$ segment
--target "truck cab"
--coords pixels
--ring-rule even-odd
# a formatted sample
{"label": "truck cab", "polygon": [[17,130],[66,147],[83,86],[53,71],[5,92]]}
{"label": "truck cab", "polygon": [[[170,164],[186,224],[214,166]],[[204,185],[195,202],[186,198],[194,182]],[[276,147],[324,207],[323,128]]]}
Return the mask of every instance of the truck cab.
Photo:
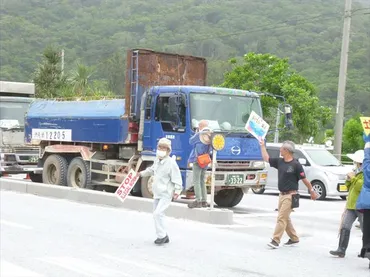
{"label": "truck cab", "polygon": [[26,146],[24,140],[24,133],[25,121],[24,117],[30,104],[33,100],[34,92],[34,84],[30,83],[6,82],[1,80],[0,85],[0,167],[0,177],[9,174],[16,174],[25,173],[30,175],[30,179],[39,177],[34,172],[37,166],[39,152],[38,147]]}
{"label": "truck cab", "polygon": [[[259,142],[245,130],[245,125],[252,110],[262,116],[260,99],[258,93],[233,89],[202,86],[156,86],[144,93],[142,101],[145,104],[143,108],[144,120],[142,135],[142,142],[143,148],[141,154],[143,160],[147,161],[154,160],[158,138],[165,137],[172,141],[172,155],[175,155],[181,171],[186,191],[192,188],[192,164],[187,162],[192,148],[189,144],[189,140],[194,134],[200,120],[207,120],[213,132],[225,134],[225,148],[217,153],[217,158],[215,180],[216,192],[215,201],[218,205],[230,207],[234,206],[240,202],[244,194],[249,188],[265,184],[267,175],[260,151]],[[207,187],[211,184],[210,169],[206,178]],[[145,191],[141,192],[145,194],[149,192]]]}

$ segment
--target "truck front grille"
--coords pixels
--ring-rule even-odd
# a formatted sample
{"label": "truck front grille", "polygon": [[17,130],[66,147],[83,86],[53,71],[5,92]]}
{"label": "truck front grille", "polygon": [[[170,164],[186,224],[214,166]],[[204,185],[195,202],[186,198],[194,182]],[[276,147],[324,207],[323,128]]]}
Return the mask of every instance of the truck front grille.
{"label": "truck front grille", "polygon": [[39,148],[35,147],[14,147],[14,152],[18,154],[36,154],[36,156],[39,152]]}
{"label": "truck front grille", "polygon": [[251,163],[250,161],[217,161],[217,164],[216,171],[225,171],[223,170],[232,171],[236,171],[251,170],[252,168],[250,167]]}

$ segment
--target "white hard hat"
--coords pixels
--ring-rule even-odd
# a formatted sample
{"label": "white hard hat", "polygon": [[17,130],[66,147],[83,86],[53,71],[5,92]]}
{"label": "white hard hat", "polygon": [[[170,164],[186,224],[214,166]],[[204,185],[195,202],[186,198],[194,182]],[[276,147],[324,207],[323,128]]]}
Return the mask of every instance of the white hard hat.
{"label": "white hard hat", "polygon": [[362,164],[364,159],[364,150],[359,150],[357,151],[353,154],[347,154],[347,158],[348,157],[355,162]]}

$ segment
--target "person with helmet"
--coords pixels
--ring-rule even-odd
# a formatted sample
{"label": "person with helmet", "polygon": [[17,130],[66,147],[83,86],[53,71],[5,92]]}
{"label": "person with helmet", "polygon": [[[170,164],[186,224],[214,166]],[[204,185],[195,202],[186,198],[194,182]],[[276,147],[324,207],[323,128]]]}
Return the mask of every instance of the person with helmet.
{"label": "person with helmet", "polygon": [[156,244],[161,245],[165,243],[169,243],[169,238],[164,226],[165,212],[173,199],[177,199],[182,190],[182,179],[180,171],[176,161],[169,156],[172,150],[171,141],[166,138],[161,138],[158,142],[157,147],[156,158],[153,165],[145,170],[140,172],[140,177],[154,176],[153,186],[152,186],[154,202],[153,213],[157,238],[154,242]]}
{"label": "person with helmet", "polygon": [[[365,133],[363,137],[365,142],[364,153],[364,158],[362,168],[364,179],[363,187],[357,200],[356,207],[361,212],[363,213],[363,224],[362,222],[363,230],[363,235],[362,240],[363,242],[361,251],[359,257],[366,258],[370,259],[370,135],[365,135]],[[370,269],[370,262],[369,267]]]}
{"label": "person with helmet", "polygon": [[363,214],[356,210],[356,203],[362,188],[364,180],[363,170],[362,166],[364,158],[364,150],[359,150],[352,154],[346,154],[353,162],[354,166],[354,170],[348,173],[346,177],[346,181],[345,185],[347,186],[349,191],[347,197],[346,208],[343,215],[341,224],[340,233],[339,244],[337,250],[331,251],[329,252],[331,255],[343,258],[345,255],[349,242],[351,229],[353,224],[358,217],[360,223],[360,227],[362,231]]}

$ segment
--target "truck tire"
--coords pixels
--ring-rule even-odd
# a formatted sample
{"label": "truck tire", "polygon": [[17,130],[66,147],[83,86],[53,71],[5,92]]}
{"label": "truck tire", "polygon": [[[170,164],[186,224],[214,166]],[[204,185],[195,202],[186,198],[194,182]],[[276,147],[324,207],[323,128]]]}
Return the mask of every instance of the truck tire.
{"label": "truck tire", "polygon": [[81,188],[85,188],[89,185],[91,184],[91,173],[90,168],[88,162],[84,161],[81,157],[75,157],[71,162],[68,167],[67,178],[67,183],[69,187]]}
{"label": "truck tire", "polygon": [[48,156],[45,161],[43,168],[42,179],[43,183],[48,184],[55,185],[66,186],[67,182],[67,172],[68,164],[66,159],[62,156],[57,154],[53,154],[53,155]]}
{"label": "truck tire", "polygon": [[153,180],[153,176],[149,176],[151,177],[142,177],[141,180],[141,191],[142,197],[147,198],[153,198],[152,186]]}
{"label": "truck tire", "polygon": [[28,174],[30,175],[29,176],[32,182],[41,183],[42,183],[42,174],[36,174],[32,172]]}
{"label": "truck tire", "polygon": [[241,188],[237,188],[233,189],[230,189],[220,190],[215,196],[214,200],[216,204],[220,207],[233,207],[240,203],[244,195],[244,194]]}

